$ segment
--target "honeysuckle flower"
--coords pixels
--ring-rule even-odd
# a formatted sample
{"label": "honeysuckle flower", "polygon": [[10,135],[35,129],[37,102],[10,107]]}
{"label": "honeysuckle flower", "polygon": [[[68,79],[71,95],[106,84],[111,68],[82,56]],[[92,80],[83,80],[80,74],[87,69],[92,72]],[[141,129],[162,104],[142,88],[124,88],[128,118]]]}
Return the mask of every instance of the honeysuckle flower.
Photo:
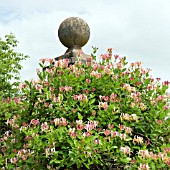
{"label": "honeysuckle flower", "polygon": [[99,139],[95,139],[94,142],[96,144],[101,144],[101,141]]}
{"label": "honeysuckle flower", "polygon": [[108,128],[110,129],[114,128],[114,125],[108,124]]}
{"label": "honeysuckle flower", "polygon": [[170,108],[168,106],[164,106],[164,110],[168,110]]}
{"label": "honeysuckle flower", "polygon": [[23,150],[18,151],[17,155],[20,157],[28,152],[26,149],[21,149]]}
{"label": "honeysuckle flower", "polygon": [[138,136],[134,136],[133,143],[135,143],[142,144],[143,142],[143,138]]}
{"label": "honeysuckle flower", "polygon": [[121,112],[120,118],[121,120],[125,120],[130,121],[131,120],[131,116],[129,114],[125,113],[126,114],[122,113]]}
{"label": "honeysuckle flower", "polygon": [[124,131],[125,129],[125,133],[132,134],[132,128],[128,127],[125,127]]}
{"label": "honeysuckle flower", "polygon": [[100,100],[109,101],[109,97],[107,96],[100,96],[102,95],[99,96]]}
{"label": "honeysuckle flower", "polygon": [[54,85],[53,87],[50,87],[50,90],[52,93],[55,89]]}
{"label": "honeysuckle flower", "polygon": [[39,124],[40,123],[38,119],[32,119],[30,123],[31,124],[35,125],[35,126]]}
{"label": "honeysuckle flower", "polygon": [[104,109],[106,111],[108,107],[108,106],[107,102],[99,102],[99,106],[98,106],[100,110],[101,108]]}
{"label": "honeysuckle flower", "polygon": [[48,60],[45,58],[41,58],[39,61],[43,64]]}
{"label": "honeysuckle flower", "polygon": [[170,148],[165,148],[163,149],[165,153],[170,153]]}
{"label": "honeysuckle flower", "polygon": [[90,74],[91,77],[96,77],[98,79],[102,77],[102,74],[97,72],[98,71],[92,71]]}
{"label": "honeysuckle flower", "polygon": [[69,86],[62,86],[64,87],[60,87],[59,90],[61,92],[66,91],[64,92],[69,92],[72,88]]}
{"label": "honeysuckle flower", "polygon": [[88,83],[91,83],[91,80],[90,79],[86,79],[87,84]]}
{"label": "honeysuckle flower", "polygon": [[28,156],[29,155],[22,155],[21,158],[23,161],[27,160]]}
{"label": "honeysuckle flower", "polygon": [[79,135],[77,134],[79,133],[75,132],[75,128],[70,128],[68,132],[69,135],[75,138]]}
{"label": "honeysuckle flower", "polygon": [[49,105],[48,101],[47,103],[46,101],[44,104],[45,107],[48,107]]}
{"label": "honeysuckle flower", "polygon": [[120,136],[121,140],[126,140],[127,135],[124,133],[123,134],[119,133],[119,138]]}
{"label": "honeysuckle flower", "polygon": [[170,82],[169,81],[165,81],[161,84],[167,86],[170,84]]}
{"label": "honeysuckle flower", "polygon": [[68,123],[65,118],[61,117],[60,120],[61,127],[62,125],[65,126],[68,124]]}
{"label": "honeysuckle flower", "polygon": [[141,103],[139,105],[142,111],[146,110],[146,108],[145,104]]}
{"label": "honeysuckle flower", "polygon": [[68,123],[65,118],[61,117],[62,118],[55,118],[53,121],[56,127],[58,125],[61,126],[66,126]]}
{"label": "honeysuckle flower", "polygon": [[123,64],[119,62],[120,63],[116,63],[116,68],[121,69],[123,68]]}
{"label": "honeysuckle flower", "polygon": [[98,121],[91,121],[93,124],[95,129],[97,127],[98,123]]}
{"label": "honeysuckle flower", "polygon": [[93,60],[92,56],[87,56],[86,60],[89,62],[91,62]]}
{"label": "honeysuckle flower", "polygon": [[25,89],[27,87],[26,83],[22,83],[19,85],[19,89]]}
{"label": "honeysuckle flower", "polygon": [[119,126],[120,130],[124,130],[125,126],[124,125],[120,125],[119,123]]}
{"label": "honeysuckle flower", "polygon": [[140,167],[139,165],[138,170],[149,170],[150,168],[148,164],[140,164]]}
{"label": "honeysuckle flower", "polygon": [[93,128],[94,130],[94,128],[93,124],[85,124],[84,129],[88,130],[86,131],[91,131]]}
{"label": "honeysuckle flower", "polygon": [[139,152],[138,152],[141,157],[142,155],[142,158],[149,158],[150,157],[149,152],[148,150],[139,150]]}
{"label": "honeysuckle flower", "polygon": [[49,127],[47,123],[48,122],[45,122],[41,124],[41,130],[44,131],[49,129]]}
{"label": "honeysuckle flower", "polygon": [[52,74],[53,73],[53,69],[49,68],[46,68],[46,72]]}
{"label": "honeysuckle flower", "polygon": [[35,87],[37,91],[38,90],[40,90],[44,87],[42,85],[38,84],[37,83]]}
{"label": "honeysuckle flower", "polygon": [[87,96],[84,94],[82,94],[76,95],[74,93],[73,98],[74,100],[85,101],[87,101]]}
{"label": "honeysuckle flower", "polygon": [[130,107],[134,108],[135,107],[135,103],[132,102],[130,105]]}
{"label": "honeysuckle flower", "polygon": [[55,67],[66,68],[68,67],[69,59],[62,59],[58,61],[55,61],[54,64]]}
{"label": "honeysuckle flower", "polygon": [[114,55],[115,60],[117,60],[119,57],[119,55]]}
{"label": "honeysuckle flower", "polygon": [[112,102],[116,101],[117,94],[112,93],[110,96],[110,101],[114,101]]}
{"label": "honeysuckle flower", "polygon": [[60,123],[60,119],[59,118],[55,118],[53,122],[54,122],[55,126],[59,125]]}
{"label": "honeysuckle flower", "polygon": [[104,129],[104,134],[107,136],[111,134],[111,131],[106,129],[105,131]]}
{"label": "honeysuckle flower", "polygon": [[139,119],[137,115],[135,114],[131,114],[131,119],[136,121],[137,122],[138,122],[138,118]]}
{"label": "honeysuckle flower", "polygon": [[90,137],[92,134],[89,132],[85,132],[81,135],[84,137],[87,137],[85,136]]}
{"label": "honeysuckle flower", "polygon": [[115,138],[115,137],[119,136],[119,133],[115,131],[111,131],[111,137]]}
{"label": "honeysuckle flower", "polygon": [[167,154],[168,153],[163,153],[159,152],[158,155],[158,157],[162,159],[163,161],[166,160]]}
{"label": "honeysuckle flower", "polygon": [[18,162],[18,158],[14,157],[15,158],[11,158],[10,161],[12,164],[16,164]]}
{"label": "honeysuckle flower", "polygon": [[124,153],[122,154],[126,154],[130,155],[130,149],[127,145],[126,147],[120,147],[120,151]]}
{"label": "honeysuckle flower", "polygon": [[47,87],[51,84],[50,83],[46,81],[42,84],[45,84],[43,85]]}

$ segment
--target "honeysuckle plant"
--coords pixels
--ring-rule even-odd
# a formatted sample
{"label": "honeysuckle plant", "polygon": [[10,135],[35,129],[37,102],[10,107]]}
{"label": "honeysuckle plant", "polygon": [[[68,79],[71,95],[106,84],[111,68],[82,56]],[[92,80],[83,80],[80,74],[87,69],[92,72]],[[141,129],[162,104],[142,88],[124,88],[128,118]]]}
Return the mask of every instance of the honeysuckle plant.
{"label": "honeysuckle plant", "polygon": [[19,86],[21,93],[20,98],[13,98],[2,101],[1,109],[6,117],[7,128],[1,136],[0,141],[1,150],[0,155],[0,165],[2,169],[71,169],[136,169],[140,170],[157,169],[168,169],[170,166],[170,139],[169,100],[170,96],[167,92],[169,81],[161,82],[159,78],[154,80],[150,75],[150,69],[143,69],[141,62],[127,63],[126,58],[111,54],[113,49],[109,48],[106,54],[102,54],[99,63],[95,61],[95,53],[88,57],[85,64],[78,60],[74,65],[69,65],[67,59],[56,61],[52,59],[40,59],[40,68],[37,72],[39,79],[37,80],[26,81]]}

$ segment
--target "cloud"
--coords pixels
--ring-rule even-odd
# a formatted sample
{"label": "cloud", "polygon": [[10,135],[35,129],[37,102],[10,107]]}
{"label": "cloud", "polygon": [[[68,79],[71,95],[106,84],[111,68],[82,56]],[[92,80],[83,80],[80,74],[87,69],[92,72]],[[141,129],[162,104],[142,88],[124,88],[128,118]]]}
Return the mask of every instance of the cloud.
{"label": "cloud", "polygon": [[55,57],[64,53],[66,49],[59,41],[57,35],[57,31],[60,23],[67,17],[76,16],[83,18],[89,24],[91,31],[91,36],[89,41],[85,47],[83,48],[85,52],[90,54],[92,49],[91,46],[95,46],[99,47],[98,55],[105,52],[108,47],[112,47],[115,49],[115,53],[122,55],[126,55],[128,61],[141,61],[144,63],[144,67],[152,68],[152,73],[154,77],[160,77],[164,80],[170,79],[170,50],[169,46],[170,42],[170,1],[166,0],[162,1],[158,0],[143,0],[139,1],[131,0],[123,0],[117,1],[109,0],[105,1],[101,0],[95,0],[91,1],[83,0],[79,1],[75,0],[48,0],[48,2],[45,0],[34,1],[34,0],[25,1],[19,0],[12,1],[12,0],[1,1],[0,8],[0,38],[1,36],[13,31],[20,42],[18,49],[25,54],[29,54],[32,58],[23,63],[24,67],[22,74],[22,79],[27,79],[35,76],[35,68],[38,67],[38,60],[42,57]]}

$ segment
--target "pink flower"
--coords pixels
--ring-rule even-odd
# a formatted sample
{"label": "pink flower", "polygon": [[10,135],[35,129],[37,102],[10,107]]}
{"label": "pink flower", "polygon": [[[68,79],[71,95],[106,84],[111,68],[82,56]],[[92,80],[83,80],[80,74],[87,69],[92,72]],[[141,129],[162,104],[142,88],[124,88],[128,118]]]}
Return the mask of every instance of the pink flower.
{"label": "pink flower", "polygon": [[40,90],[44,87],[42,85],[38,84],[36,84],[35,88],[36,86],[36,90]]}
{"label": "pink flower", "polygon": [[76,100],[83,101],[87,101],[87,96],[84,94],[81,94],[77,95],[73,95],[73,99]]}
{"label": "pink flower", "polygon": [[101,54],[102,61],[103,60],[110,60],[112,56],[108,54]]}
{"label": "pink flower", "polygon": [[150,168],[148,164],[140,164],[140,167],[139,165],[138,170],[149,170]]}
{"label": "pink flower", "polygon": [[32,119],[30,123],[34,125],[38,125],[40,123],[38,119]]}
{"label": "pink flower", "polygon": [[104,134],[107,136],[112,133],[111,132],[111,131],[106,129],[105,131],[104,129]]}
{"label": "pink flower", "polygon": [[103,108],[105,111],[107,110],[108,106],[107,102],[99,102],[99,109]]}
{"label": "pink flower", "polygon": [[87,84],[88,83],[91,83],[91,80],[90,79],[86,79]]}
{"label": "pink flower", "polygon": [[124,130],[125,128],[125,126],[124,125],[120,125],[119,123],[119,126],[120,130]]}
{"label": "pink flower", "polygon": [[119,55],[114,55],[114,58],[117,59],[119,58]]}
{"label": "pink flower", "polygon": [[62,86],[64,87],[60,87],[59,90],[61,92],[66,91],[64,92],[69,92],[72,88],[69,86]]}
{"label": "pink flower", "polygon": [[130,148],[126,146],[127,147],[120,147],[120,151],[124,153],[122,154],[129,154],[130,156]]}
{"label": "pink flower", "polygon": [[90,137],[92,134],[90,132],[84,132],[82,135],[84,138],[85,136]]}
{"label": "pink flower", "polygon": [[100,144],[102,142],[98,139],[95,139],[94,142],[96,144]]}
{"label": "pink flower", "polygon": [[82,120],[76,120],[76,124],[78,124],[76,126],[77,130],[81,130],[85,127],[84,126],[82,122]]}
{"label": "pink flower", "polygon": [[114,94],[114,93],[110,95],[110,101],[116,101],[117,94]]}
{"label": "pink flower", "polygon": [[142,144],[143,142],[143,138],[138,136],[135,136],[133,140],[133,144],[134,143]]}
{"label": "pink flower", "polygon": [[114,131],[111,131],[111,137],[115,138],[115,137],[119,136],[119,133]]}
{"label": "pink flower", "polygon": [[59,118],[55,118],[54,121],[55,126],[60,125],[60,119]]}
{"label": "pink flower", "polygon": [[16,164],[18,160],[18,158],[14,157],[15,158],[11,158],[10,161],[12,164]]}
{"label": "pink flower", "polygon": [[129,127],[125,127],[125,133],[131,134],[132,130],[133,129]]}
{"label": "pink flower", "polygon": [[65,118],[61,117],[60,120],[60,124],[64,126],[66,126],[68,124]]}
{"label": "pink flower", "polygon": [[93,58],[90,56],[88,56],[86,60],[89,62],[91,62]]}
{"label": "pink flower", "polygon": [[164,110],[168,110],[170,108],[168,106],[164,106]]}
{"label": "pink flower", "polygon": [[109,101],[109,97],[107,96],[100,96],[102,95],[99,96],[100,100]]}
{"label": "pink flower", "polygon": [[19,86],[20,89],[25,89],[27,85],[25,84],[27,83],[21,83]]}
{"label": "pink flower", "polygon": [[77,134],[79,133],[75,132],[75,128],[70,128],[68,132],[69,135],[75,138],[79,135]]}
{"label": "pink flower", "polygon": [[91,124],[86,124],[84,127],[84,129],[88,130],[86,131],[90,131],[95,127]]}
{"label": "pink flower", "polygon": [[97,121],[89,121],[87,122],[89,123],[85,124],[84,129],[88,130],[86,131],[91,131],[93,129],[97,127],[98,123]]}
{"label": "pink flower", "polygon": [[68,123],[65,118],[61,117],[62,118],[55,118],[53,122],[54,122],[55,126],[59,125],[60,126],[66,126]]}
{"label": "pink flower", "polygon": [[53,72],[53,70],[49,68],[46,68],[46,72],[50,73],[51,75]]}
{"label": "pink flower", "polygon": [[119,136],[121,139],[121,140],[125,140],[127,135],[125,133],[123,134],[120,133]]}
{"label": "pink flower", "polygon": [[48,87],[50,84],[49,82],[44,82],[44,86]]}
{"label": "pink flower", "polygon": [[45,107],[48,107],[49,105],[48,101],[47,103],[46,101],[44,104]]}
{"label": "pink flower", "polygon": [[47,59],[43,58],[39,60],[41,61],[40,62],[44,64],[45,63]]}
{"label": "pink flower", "polygon": [[169,81],[165,81],[161,84],[167,86],[170,84],[170,82]]}
{"label": "pink flower", "polygon": [[115,126],[114,125],[108,124],[108,128],[111,129]]}
{"label": "pink flower", "polygon": [[92,71],[90,74],[91,77],[96,77],[98,79],[102,77],[102,74],[97,72],[98,71]]}
{"label": "pink flower", "polygon": [[41,129],[43,131],[50,129],[49,128],[48,124],[46,123],[48,122],[44,122],[43,124],[42,122]]}

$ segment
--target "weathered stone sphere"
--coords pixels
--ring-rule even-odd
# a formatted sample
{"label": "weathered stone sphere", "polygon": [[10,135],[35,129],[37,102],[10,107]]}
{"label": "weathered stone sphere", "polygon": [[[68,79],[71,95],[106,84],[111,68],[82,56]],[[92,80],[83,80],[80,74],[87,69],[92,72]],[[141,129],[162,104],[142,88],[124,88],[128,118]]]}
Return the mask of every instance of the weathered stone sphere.
{"label": "weathered stone sphere", "polygon": [[84,46],[87,42],[89,40],[90,34],[90,29],[88,25],[83,19],[76,17],[72,17],[65,19],[60,25],[58,31],[58,36],[60,40],[63,45],[69,48],[75,47],[80,48]]}

